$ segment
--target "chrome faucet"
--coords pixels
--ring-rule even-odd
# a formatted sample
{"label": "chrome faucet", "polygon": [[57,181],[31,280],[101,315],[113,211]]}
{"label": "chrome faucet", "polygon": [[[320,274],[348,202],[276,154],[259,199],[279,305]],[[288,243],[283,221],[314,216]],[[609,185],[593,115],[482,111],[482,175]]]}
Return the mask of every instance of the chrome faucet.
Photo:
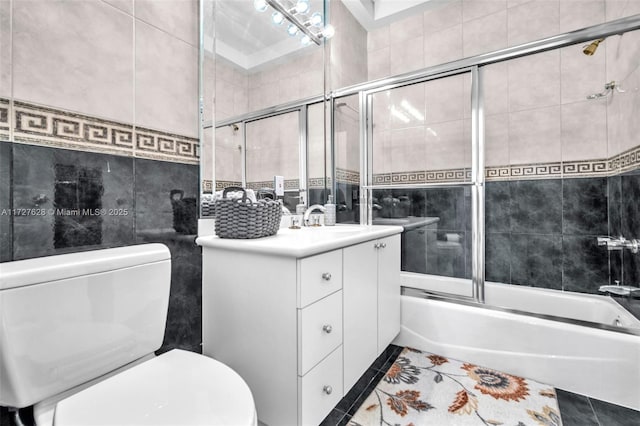
{"label": "chrome faucet", "polygon": [[314,204],[305,210],[303,217],[303,222],[304,226],[309,226],[309,219],[312,212],[317,209],[324,213],[326,210],[324,206],[319,204]]}
{"label": "chrome faucet", "polygon": [[618,238],[604,237],[597,237],[598,246],[606,246],[608,251],[617,251],[625,249],[629,249],[634,254],[639,252],[640,248],[640,240],[634,239],[628,240],[622,236]]}

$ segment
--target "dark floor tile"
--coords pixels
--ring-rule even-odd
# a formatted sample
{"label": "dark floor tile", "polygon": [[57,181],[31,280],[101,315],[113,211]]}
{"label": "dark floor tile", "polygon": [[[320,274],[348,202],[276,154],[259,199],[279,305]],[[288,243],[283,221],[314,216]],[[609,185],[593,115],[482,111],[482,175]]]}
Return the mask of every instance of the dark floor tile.
{"label": "dark floor tile", "polygon": [[562,184],[563,234],[582,235],[608,235],[608,214],[607,191],[607,178],[582,178],[580,179],[563,179]]}
{"label": "dark floor tile", "polygon": [[597,245],[596,237],[574,236],[563,235],[562,244],[562,286],[563,290],[597,294],[600,286],[608,284],[609,278],[609,256],[606,247]]}
{"label": "dark floor tile", "polygon": [[598,423],[594,413],[587,397],[566,391],[556,389],[563,426],[601,426]]}
{"label": "dark floor tile", "polygon": [[511,232],[518,233],[545,234],[560,234],[562,230],[562,181],[558,179],[544,179],[546,180],[514,181],[510,182],[511,203],[510,207],[511,217]]}
{"label": "dark floor tile", "polygon": [[371,382],[380,372],[374,369],[368,369],[358,380],[336,406],[335,408],[346,413],[348,413],[351,408],[361,395],[367,388]]}
{"label": "dark floor tile", "polygon": [[633,410],[628,408],[619,406],[602,401],[590,399],[591,404],[595,412],[596,418],[601,426],[636,426],[640,425],[640,411]]}
{"label": "dark floor tile", "polygon": [[345,423],[343,423],[343,419],[346,417],[345,413],[339,410],[335,409],[334,408],[320,424],[320,426],[336,426],[344,424],[349,420],[345,420]]}
{"label": "dark floor tile", "polygon": [[352,416],[355,414],[363,403],[373,391],[382,378],[384,377],[385,373],[379,370],[373,378],[368,385],[358,397],[354,402],[351,407],[346,413],[347,415]]}
{"label": "dark floor tile", "polygon": [[556,235],[511,234],[511,283],[521,285],[562,290],[562,236]]}

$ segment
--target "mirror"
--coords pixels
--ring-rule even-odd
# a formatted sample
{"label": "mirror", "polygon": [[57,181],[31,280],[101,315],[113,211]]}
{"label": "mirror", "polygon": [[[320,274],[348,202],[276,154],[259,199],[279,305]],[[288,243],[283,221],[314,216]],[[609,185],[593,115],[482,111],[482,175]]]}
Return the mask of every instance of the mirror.
{"label": "mirror", "polygon": [[[209,193],[231,186],[242,186],[254,189],[273,187],[273,176],[283,176],[285,184],[284,204],[293,210],[301,197],[306,203],[307,191],[307,148],[314,152],[309,161],[314,173],[310,178],[316,186],[325,186],[324,172],[326,160],[324,155],[316,155],[320,144],[320,151],[325,153],[325,108],[307,108],[305,100],[314,99],[316,104],[323,106],[325,87],[325,23],[326,9],[324,0],[217,0],[202,0],[202,93],[201,174],[203,193]],[[319,46],[284,17],[289,12],[293,13],[300,24],[314,35],[319,35]],[[306,9],[304,13],[296,13],[298,8]]]}

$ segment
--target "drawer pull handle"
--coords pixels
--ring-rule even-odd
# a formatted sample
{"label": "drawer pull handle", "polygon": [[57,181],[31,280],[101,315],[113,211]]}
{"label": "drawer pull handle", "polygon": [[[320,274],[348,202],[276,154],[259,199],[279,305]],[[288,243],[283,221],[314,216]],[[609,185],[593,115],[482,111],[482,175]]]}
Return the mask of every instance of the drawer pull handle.
{"label": "drawer pull handle", "polygon": [[327,385],[323,387],[323,392],[329,395],[331,394],[333,390],[331,386]]}
{"label": "drawer pull handle", "polygon": [[383,248],[386,248],[386,243],[382,243],[379,245]]}
{"label": "drawer pull handle", "polygon": [[330,273],[326,272],[322,274],[322,279],[326,281],[327,281],[331,280],[331,276],[332,277]]}
{"label": "drawer pull handle", "polygon": [[374,246],[374,248],[379,249],[381,246],[381,244],[379,243],[375,243]]}
{"label": "drawer pull handle", "polygon": [[322,330],[328,334],[330,334],[332,331],[332,326],[328,324],[323,326]]}

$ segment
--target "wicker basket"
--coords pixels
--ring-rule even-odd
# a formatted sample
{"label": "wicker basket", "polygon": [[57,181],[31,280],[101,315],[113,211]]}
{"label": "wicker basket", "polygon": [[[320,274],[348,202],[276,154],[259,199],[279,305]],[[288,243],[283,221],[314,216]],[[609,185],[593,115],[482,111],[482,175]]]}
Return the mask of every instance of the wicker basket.
{"label": "wicker basket", "polygon": [[[269,236],[276,234],[279,228],[282,214],[282,209],[281,205],[278,201],[270,200],[260,200],[256,202],[247,199],[246,193],[244,189],[239,187],[229,187],[224,189],[222,198],[216,201],[214,210],[215,224],[215,232],[217,236],[221,238],[244,239],[251,239]],[[227,198],[227,191],[242,191],[244,196],[240,199],[233,199]]]}

